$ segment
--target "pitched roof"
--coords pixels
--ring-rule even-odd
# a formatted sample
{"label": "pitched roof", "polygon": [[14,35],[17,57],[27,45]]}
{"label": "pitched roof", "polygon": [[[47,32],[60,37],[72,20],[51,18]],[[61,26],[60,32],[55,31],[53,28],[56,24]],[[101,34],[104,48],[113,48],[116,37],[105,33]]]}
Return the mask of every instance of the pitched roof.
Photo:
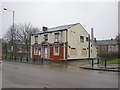
{"label": "pitched roof", "polygon": [[110,45],[117,44],[117,41],[115,40],[96,40],[98,41],[94,42],[94,45]]}
{"label": "pitched roof", "polygon": [[58,27],[48,28],[47,31],[43,31],[35,33],[32,34],[39,34],[51,32],[57,31],[61,31],[71,28],[69,27],[73,27],[73,26],[81,23],[75,23],[77,24],[72,24],[59,26]]}

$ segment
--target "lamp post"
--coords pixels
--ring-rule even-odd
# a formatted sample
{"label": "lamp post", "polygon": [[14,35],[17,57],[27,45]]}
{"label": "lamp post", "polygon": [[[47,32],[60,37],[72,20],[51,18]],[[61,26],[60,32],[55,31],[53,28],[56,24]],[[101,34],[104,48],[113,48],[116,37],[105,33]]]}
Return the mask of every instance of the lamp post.
{"label": "lamp post", "polygon": [[9,11],[12,12],[13,16],[13,22],[12,29],[11,34],[12,32],[11,37],[12,35],[11,46],[11,56],[13,60],[13,53],[14,49],[13,44],[14,46],[13,42],[13,38],[14,26],[14,15],[15,11],[11,10],[9,10],[6,8],[4,8],[5,11]]}

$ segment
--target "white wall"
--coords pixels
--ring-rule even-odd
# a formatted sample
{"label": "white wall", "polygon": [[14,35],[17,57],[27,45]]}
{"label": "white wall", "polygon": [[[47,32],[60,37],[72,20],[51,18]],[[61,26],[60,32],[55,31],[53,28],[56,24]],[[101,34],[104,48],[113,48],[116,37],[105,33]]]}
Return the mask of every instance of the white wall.
{"label": "white wall", "polygon": [[[48,34],[48,42],[50,43],[54,43],[55,39],[55,35],[53,35],[57,32],[53,32],[51,33],[44,33],[47,34]],[[61,31],[63,32],[59,31],[56,33],[59,33],[61,35],[60,38],[60,42],[66,42],[66,31]],[[40,34],[38,36],[38,44],[41,44],[42,41],[44,41],[44,34]],[[34,37],[37,35],[33,35],[32,37],[31,35],[31,44],[32,46],[35,42]]]}
{"label": "white wall", "polygon": [[[70,28],[69,27],[68,34],[68,44],[70,47],[70,48],[68,47],[68,59],[81,59],[88,58],[89,54],[88,55],[89,51],[88,53],[89,48],[88,50],[89,42],[86,42],[86,37],[89,37],[88,34],[80,24],[78,24],[74,26]],[[91,51],[92,49],[91,58],[95,58],[96,56],[96,52],[97,54],[96,49],[92,44]],[[72,53],[71,55],[71,48],[77,48],[76,49],[76,51],[77,53],[73,55]],[[81,43],[80,40],[80,36],[84,36],[84,43]],[[82,55],[83,48],[86,48],[87,52],[85,55]]]}

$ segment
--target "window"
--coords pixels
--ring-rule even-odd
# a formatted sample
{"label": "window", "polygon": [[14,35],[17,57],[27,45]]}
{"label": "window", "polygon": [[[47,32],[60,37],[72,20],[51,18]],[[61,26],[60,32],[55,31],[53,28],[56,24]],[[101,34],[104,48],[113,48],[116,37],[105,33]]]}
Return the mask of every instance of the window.
{"label": "window", "polygon": [[38,48],[34,48],[34,55],[38,55]]}
{"label": "window", "polygon": [[41,50],[38,51],[39,57],[41,54]]}
{"label": "window", "polygon": [[48,41],[48,34],[45,34],[44,37],[44,41]]}
{"label": "window", "polygon": [[82,36],[80,36],[80,42],[83,43],[84,43],[84,37]]}
{"label": "window", "polygon": [[82,53],[82,55],[87,55],[87,52],[86,48],[83,48]]}
{"label": "window", "polygon": [[86,42],[90,41],[89,40],[88,36],[87,38],[86,36]]}
{"label": "window", "polygon": [[71,48],[70,51],[70,55],[77,55],[77,49],[75,48]]}
{"label": "window", "polygon": [[54,47],[54,55],[59,55],[59,47]]}
{"label": "window", "polygon": [[35,43],[38,43],[38,36],[35,36]]}
{"label": "window", "polygon": [[55,42],[58,42],[59,40],[59,33],[55,33]]}

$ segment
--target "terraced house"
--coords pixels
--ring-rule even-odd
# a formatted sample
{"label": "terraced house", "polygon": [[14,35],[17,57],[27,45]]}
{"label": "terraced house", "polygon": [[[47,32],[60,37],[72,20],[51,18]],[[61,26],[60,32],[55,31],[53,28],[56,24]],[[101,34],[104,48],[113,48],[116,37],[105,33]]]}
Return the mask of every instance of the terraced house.
{"label": "terraced house", "polygon": [[90,38],[88,33],[86,31],[79,22],[75,24],[65,25],[51,28],[43,27],[43,31],[36,33],[31,34],[31,56],[32,58],[36,58],[41,59],[41,58],[51,60],[74,60],[81,59],[96,58],[97,54],[97,51],[93,44],[90,42]]}

